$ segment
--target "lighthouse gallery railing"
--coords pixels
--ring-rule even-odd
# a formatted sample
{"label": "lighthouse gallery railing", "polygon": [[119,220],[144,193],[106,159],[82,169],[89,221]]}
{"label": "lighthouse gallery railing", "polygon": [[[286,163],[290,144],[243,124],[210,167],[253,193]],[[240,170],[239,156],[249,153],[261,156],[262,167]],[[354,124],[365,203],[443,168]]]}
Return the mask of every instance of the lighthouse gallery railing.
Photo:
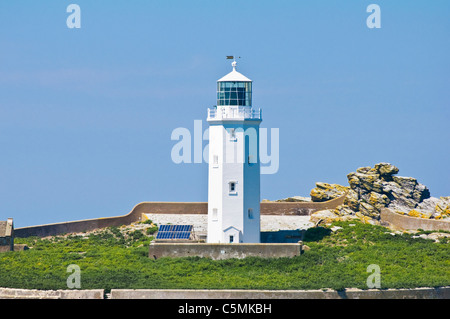
{"label": "lighthouse gallery railing", "polygon": [[246,107],[238,106],[235,107],[229,106],[225,107],[213,108],[208,108],[208,119],[253,119],[260,120],[262,115],[261,109],[254,109],[250,107]]}

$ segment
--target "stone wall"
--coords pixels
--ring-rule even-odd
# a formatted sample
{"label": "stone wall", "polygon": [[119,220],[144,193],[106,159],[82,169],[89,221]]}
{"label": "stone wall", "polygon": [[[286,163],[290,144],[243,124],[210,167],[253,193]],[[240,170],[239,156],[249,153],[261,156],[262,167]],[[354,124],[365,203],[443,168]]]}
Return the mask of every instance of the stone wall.
{"label": "stone wall", "polygon": [[243,258],[253,256],[267,258],[290,257],[299,256],[301,253],[302,245],[298,243],[276,244],[277,243],[254,244],[220,244],[198,243],[166,243],[152,242],[149,247],[149,258],[172,257],[190,257],[197,256],[206,258],[210,258],[215,260],[233,258]]}
{"label": "stone wall", "polygon": [[450,299],[450,287],[441,287],[439,288],[396,289],[385,289],[387,290],[375,289],[364,290],[356,289],[346,289],[342,291],[329,290],[230,290],[150,290],[143,289],[139,290],[121,290],[111,289],[111,299],[219,299],[223,300],[244,299]]}
{"label": "stone wall", "polygon": [[309,215],[314,212],[327,209],[333,209],[338,206],[343,204],[346,196],[346,194],[342,196],[328,201],[320,202],[262,202],[260,205],[260,215],[301,215],[305,216]]}
{"label": "stone wall", "polygon": [[90,290],[35,290],[7,288],[0,288],[0,299],[104,299],[104,289]]}
{"label": "stone wall", "polygon": [[[144,202],[135,206],[129,214],[121,216],[92,219],[51,224],[34,226],[19,228],[15,228],[15,237],[25,237],[36,236],[41,237],[52,236],[61,234],[88,231],[101,228],[116,226],[127,225],[142,220],[142,214],[207,214],[208,210],[208,202]],[[335,208],[343,203],[345,196],[324,202],[261,202],[260,207],[261,215],[302,215],[306,216],[314,212],[319,210]]]}
{"label": "stone wall", "polygon": [[[342,291],[337,291],[329,289],[325,290],[241,290],[237,289],[229,290],[203,290],[181,289],[112,289],[110,295],[110,299],[219,299],[227,300],[238,299],[450,299],[450,287],[440,287],[436,288],[394,289],[385,289],[387,290],[375,289],[363,290],[350,288]],[[33,290],[6,288],[0,288],[0,299],[105,299],[104,290],[100,289],[96,290]]]}
{"label": "stone wall", "polygon": [[23,238],[33,236],[44,237],[57,235],[67,233],[71,233],[89,231],[101,228],[116,226],[127,225],[142,220],[142,214],[147,213],[185,214],[200,214],[207,213],[207,203],[202,203],[192,202],[188,203],[178,202],[143,202],[135,206],[127,215],[112,217],[100,218],[51,224],[42,225],[19,228],[15,228],[15,236]]}
{"label": "stone wall", "polygon": [[422,229],[428,231],[434,231],[441,230],[450,231],[450,221],[429,219],[413,217],[398,214],[389,209],[385,208],[381,210],[380,219],[381,223],[387,223],[392,226],[399,229],[406,230],[415,230]]}

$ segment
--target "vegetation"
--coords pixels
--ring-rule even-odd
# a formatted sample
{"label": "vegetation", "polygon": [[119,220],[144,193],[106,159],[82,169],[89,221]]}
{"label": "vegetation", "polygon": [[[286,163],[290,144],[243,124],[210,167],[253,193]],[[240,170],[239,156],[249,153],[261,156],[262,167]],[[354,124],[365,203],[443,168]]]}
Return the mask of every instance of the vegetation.
{"label": "vegetation", "polygon": [[140,289],[144,288],[223,289],[316,289],[327,288],[340,289],[352,287],[367,289],[368,265],[375,264],[381,268],[381,288],[437,287],[450,285],[450,245],[445,239],[438,242],[420,238],[413,238],[411,234],[392,235],[387,228],[354,222],[337,222],[332,225],[343,227],[334,232],[327,228],[321,227],[310,229],[305,233],[304,242],[311,248],[296,258],[277,258],[271,259],[257,258],[235,259],[215,261],[204,258],[161,258],[157,260],[148,258],[148,246],[153,237],[140,230],[124,233],[121,229],[114,227],[84,236],[60,236],[47,239],[32,238],[16,239],[16,243],[27,244],[31,249],[27,251],[0,253],[0,287],[36,289],[67,289],[67,267],[71,264],[77,264],[81,270],[81,289],[104,289],[123,288]]}

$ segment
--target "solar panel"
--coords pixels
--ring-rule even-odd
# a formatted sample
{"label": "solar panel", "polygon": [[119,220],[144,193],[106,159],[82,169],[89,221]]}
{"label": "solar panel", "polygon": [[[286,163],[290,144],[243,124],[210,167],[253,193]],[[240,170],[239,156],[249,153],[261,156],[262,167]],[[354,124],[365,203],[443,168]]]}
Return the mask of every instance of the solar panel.
{"label": "solar panel", "polygon": [[193,229],[193,225],[160,225],[156,237],[156,239],[189,239],[192,231]]}

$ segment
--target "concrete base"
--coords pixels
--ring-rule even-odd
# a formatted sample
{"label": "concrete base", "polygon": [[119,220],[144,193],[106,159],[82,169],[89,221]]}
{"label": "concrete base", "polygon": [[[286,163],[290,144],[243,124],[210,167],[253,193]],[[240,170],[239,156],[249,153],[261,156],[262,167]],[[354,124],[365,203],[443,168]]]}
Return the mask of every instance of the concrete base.
{"label": "concrete base", "polygon": [[294,243],[280,244],[276,243],[254,244],[221,244],[199,243],[167,243],[151,242],[149,249],[149,257],[156,259],[162,257],[193,257],[195,256],[214,259],[214,260],[234,258],[243,258],[253,256],[267,258],[290,257],[299,256],[302,251],[302,242]]}

